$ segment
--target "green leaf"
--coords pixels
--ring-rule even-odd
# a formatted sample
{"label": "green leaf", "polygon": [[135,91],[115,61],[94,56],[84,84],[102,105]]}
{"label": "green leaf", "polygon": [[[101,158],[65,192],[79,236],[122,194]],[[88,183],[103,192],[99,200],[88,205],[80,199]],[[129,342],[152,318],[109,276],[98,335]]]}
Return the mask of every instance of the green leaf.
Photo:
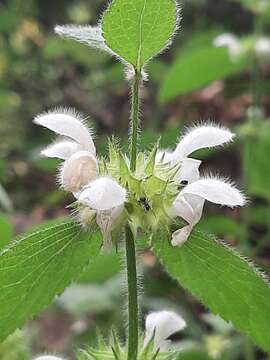
{"label": "green leaf", "polygon": [[12,239],[13,233],[13,227],[9,220],[6,216],[0,216],[0,232],[1,236],[0,241],[0,250],[6,246]]}
{"label": "green leaf", "polygon": [[110,252],[112,253],[102,253],[97,256],[85,270],[79,279],[79,283],[102,283],[116,275],[120,273],[122,267],[121,264],[122,262],[120,253]]}
{"label": "green leaf", "polygon": [[231,236],[235,236],[239,235],[241,229],[238,222],[235,220],[231,218],[225,216],[219,215],[215,215],[217,216],[208,216],[201,220],[199,224],[198,223],[198,228],[202,231],[206,233],[212,233],[219,236],[229,235]]}
{"label": "green leaf", "polygon": [[176,28],[177,22],[177,5],[175,0],[114,0],[104,14],[102,21],[103,36],[108,47],[110,48],[118,55],[127,62],[133,65],[136,69],[141,70],[142,66],[154,56],[164,49],[168,44]]}
{"label": "green leaf", "polygon": [[245,60],[232,62],[229,55],[228,50],[224,48],[206,47],[207,48],[202,48],[192,51],[188,51],[184,54],[180,56],[172,66],[165,77],[160,90],[159,97],[162,102],[165,102],[171,100],[177,96],[185,94],[189,92],[197,90],[207,85],[215,80],[222,79],[236,72],[242,70],[246,65]]}
{"label": "green leaf", "polygon": [[81,227],[70,220],[55,226],[28,234],[24,237],[14,242],[0,253],[0,343],[18,327],[22,326],[26,320],[30,319],[37,314],[43,309],[53,300],[55,296],[61,294],[68,285],[81,274],[85,266],[98,255],[101,244],[101,236],[98,232],[90,234],[82,231]]}
{"label": "green leaf", "polygon": [[187,289],[215,314],[220,315],[224,320],[229,321],[238,329],[252,338],[254,342],[264,350],[270,350],[270,288],[263,277],[252,265],[242,258],[237,255],[234,251],[218,241],[214,238],[195,231],[185,244],[181,247],[172,247],[169,243],[169,236],[160,231],[153,239],[153,250],[169,274],[178,281],[183,287]]}

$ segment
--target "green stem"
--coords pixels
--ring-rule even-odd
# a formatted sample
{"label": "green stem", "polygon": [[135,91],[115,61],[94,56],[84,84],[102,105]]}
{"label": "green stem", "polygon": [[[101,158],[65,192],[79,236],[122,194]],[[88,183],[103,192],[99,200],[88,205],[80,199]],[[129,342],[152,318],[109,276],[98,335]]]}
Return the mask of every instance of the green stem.
{"label": "green stem", "polygon": [[140,96],[141,73],[140,71],[139,71],[135,71],[135,75],[133,80],[132,89],[132,99],[131,120],[131,126],[130,147],[131,147],[130,152],[130,167],[133,172],[136,170],[137,148],[138,138],[139,118]]}
{"label": "green stem", "polygon": [[129,321],[128,330],[128,360],[136,360],[138,352],[138,299],[137,280],[136,257],[136,253],[134,237],[129,225],[126,225],[126,234],[125,238],[126,246],[126,260],[127,272],[128,294],[128,316],[129,314],[128,323]]}

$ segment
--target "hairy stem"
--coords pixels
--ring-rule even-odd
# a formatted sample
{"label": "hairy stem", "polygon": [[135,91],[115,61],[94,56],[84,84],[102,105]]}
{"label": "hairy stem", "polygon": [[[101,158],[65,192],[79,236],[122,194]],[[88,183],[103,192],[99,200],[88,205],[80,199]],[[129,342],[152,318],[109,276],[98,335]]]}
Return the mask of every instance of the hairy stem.
{"label": "hairy stem", "polygon": [[130,146],[130,167],[133,172],[136,170],[137,148],[138,139],[139,121],[140,94],[141,74],[141,72],[136,70],[135,71],[135,75],[133,80],[132,89],[132,98],[131,119],[131,125]]}
{"label": "hairy stem", "polygon": [[129,225],[126,225],[126,232],[125,236],[126,248],[126,260],[127,272],[128,294],[128,313],[129,317],[128,322],[128,360],[136,360],[138,352],[138,299],[137,280],[136,257],[136,253],[134,237]]}

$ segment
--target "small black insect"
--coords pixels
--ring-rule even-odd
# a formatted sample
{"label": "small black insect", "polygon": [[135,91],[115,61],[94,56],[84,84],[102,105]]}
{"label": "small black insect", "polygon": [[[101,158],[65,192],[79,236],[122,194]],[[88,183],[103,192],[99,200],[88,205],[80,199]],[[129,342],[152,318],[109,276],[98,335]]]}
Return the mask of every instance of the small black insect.
{"label": "small black insect", "polygon": [[180,184],[177,188],[178,192],[179,191],[185,186],[188,185],[188,181],[186,180],[182,180],[180,183]]}
{"label": "small black insect", "polygon": [[150,211],[151,208],[148,201],[145,197],[141,197],[139,200],[139,204],[146,210],[144,211]]}

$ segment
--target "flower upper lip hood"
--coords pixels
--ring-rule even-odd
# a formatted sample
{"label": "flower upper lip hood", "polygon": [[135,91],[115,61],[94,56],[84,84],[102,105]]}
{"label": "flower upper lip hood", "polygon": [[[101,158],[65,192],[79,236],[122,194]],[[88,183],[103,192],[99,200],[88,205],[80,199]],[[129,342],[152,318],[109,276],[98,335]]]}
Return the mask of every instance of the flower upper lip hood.
{"label": "flower upper lip hood", "polygon": [[205,148],[210,148],[222,145],[232,141],[235,135],[227,129],[217,126],[209,124],[209,125],[196,126],[188,130],[180,140],[175,150],[172,155],[172,162],[175,163],[187,157],[197,150]]}
{"label": "flower upper lip hood", "polygon": [[230,142],[234,139],[234,134],[224,128],[210,124],[192,127],[181,137],[174,151],[160,151],[157,155],[156,161],[158,162],[162,161],[171,163],[171,165],[182,164],[177,174],[176,179],[180,182],[184,180],[188,181],[188,183],[199,179],[199,167],[202,161],[188,157],[192,154],[192,153],[200,149],[216,147]]}
{"label": "flower upper lip hood", "polygon": [[[79,113],[72,110],[62,109],[60,108],[53,111],[42,114],[35,117],[34,122],[35,124],[40,125],[47,128],[51,130],[57,134],[63,136],[72,141],[64,141],[56,143],[55,147],[53,145],[43,151],[44,155],[52,157],[56,157],[63,158],[76,151],[76,145],[89,152],[94,155],[96,154],[96,150],[90,129],[88,129],[84,123],[84,119]],[[63,152],[59,152],[61,148]],[[49,150],[47,149],[51,150],[47,153],[45,153]],[[60,144],[63,146],[60,148]],[[65,156],[64,152],[67,152]]]}

